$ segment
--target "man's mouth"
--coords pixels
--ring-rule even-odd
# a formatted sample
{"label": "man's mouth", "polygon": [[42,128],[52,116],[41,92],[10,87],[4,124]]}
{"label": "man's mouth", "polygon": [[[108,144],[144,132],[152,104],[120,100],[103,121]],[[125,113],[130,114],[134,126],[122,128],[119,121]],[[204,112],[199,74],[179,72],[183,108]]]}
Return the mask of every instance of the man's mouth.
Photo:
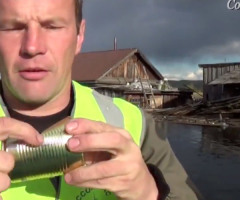
{"label": "man's mouth", "polygon": [[32,81],[36,81],[41,80],[45,77],[47,76],[48,71],[40,68],[33,68],[31,69],[24,69],[19,71],[20,76],[24,79],[27,80]]}

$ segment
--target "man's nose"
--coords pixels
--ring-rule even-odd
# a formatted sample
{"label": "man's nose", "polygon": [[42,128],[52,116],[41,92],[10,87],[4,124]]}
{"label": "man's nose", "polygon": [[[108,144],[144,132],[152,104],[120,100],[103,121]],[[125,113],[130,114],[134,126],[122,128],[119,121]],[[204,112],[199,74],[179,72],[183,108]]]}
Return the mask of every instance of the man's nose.
{"label": "man's nose", "polygon": [[40,26],[35,25],[31,25],[26,28],[23,36],[22,41],[20,52],[22,56],[27,57],[33,57],[37,55],[44,54],[45,54],[47,50],[46,47],[45,35],[43,31]]}

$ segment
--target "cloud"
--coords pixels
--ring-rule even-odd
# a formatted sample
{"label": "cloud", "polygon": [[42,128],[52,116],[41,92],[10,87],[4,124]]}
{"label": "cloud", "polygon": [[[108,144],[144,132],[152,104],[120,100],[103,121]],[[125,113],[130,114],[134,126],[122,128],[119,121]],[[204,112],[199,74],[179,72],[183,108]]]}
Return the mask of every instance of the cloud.
{"label": "cloud", "polygon": [[187,77],[188,80],[196,80],[196,78],[197,78],[195,73],[192,72],[188,74]]}
{"label": "cloud", "polygon": [[169,80],[202,80],[203,78],[203,73],[202,69],[198,69],[198,70],[190,72],[189,71],[186,75],[183,71],[183,73],[179,73],[179,71],[176,71],[170,74],[167,73],[162,75]]}
{"label": "cloud", "polygon": [[203,75],[203,70],[202,69],[198,69],[196,72],[196,74],[198,77],[202,77]]}
{"label": "cloud", "polygon": [[186,77],[187,80],[202,80],[203,78],[203,74],[201,69],[197,70],[199,71],[194,72],[190,72]]}
{"label": "cloud", "polygon": [[188,80],[202,80],[203,78],[203,73],[202,69],[199,69],[196,71],[188,73],[186,77],[182,77],[183,80],[184,78]]}
{"label": "cloud", "polygon": [[164,74],[164,78],[168,80],[181,80],[184,78],[180,75],[176,74]]}
{"label": "cloud", "polygon": [[167,74],[171,74],[179,70],[179,65],[184,72],[181,76],[185,78],[192,74],[197,76],[198,64],[211,62],[212,63],[236,60],[240,61],[240,40],[239,11],[227,9],[227,0],[204,0],[200,1],[194,0],[120,0],[100,0],[85,1],[84,10],[84,15],[87,20],[87,24],[86,39],[83,48],[84,51],[106,50],[113,49],[113,40],[116,35],[118,43],[118,48],[138,48],[155,64],[159,71]]}

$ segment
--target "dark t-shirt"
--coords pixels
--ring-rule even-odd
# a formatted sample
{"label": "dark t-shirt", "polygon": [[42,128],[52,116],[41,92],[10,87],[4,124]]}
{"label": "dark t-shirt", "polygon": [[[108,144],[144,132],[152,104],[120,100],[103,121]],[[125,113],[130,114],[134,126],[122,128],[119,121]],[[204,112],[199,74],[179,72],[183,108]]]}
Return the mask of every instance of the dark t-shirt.
{"label": "dark t-shirt", "polygon": [[59,121],[67,117],[68,116],[70,116],[73,105],[73,98],[71,98],[68,105],[61,111],[57,113],[51,115],[45,116],[29,116],[21,114],[13,110],[6,104],[8,108],[8,111],[11,117],[18,120],[25,122],[33,126],[39,133],[43,132],[43,131]]}

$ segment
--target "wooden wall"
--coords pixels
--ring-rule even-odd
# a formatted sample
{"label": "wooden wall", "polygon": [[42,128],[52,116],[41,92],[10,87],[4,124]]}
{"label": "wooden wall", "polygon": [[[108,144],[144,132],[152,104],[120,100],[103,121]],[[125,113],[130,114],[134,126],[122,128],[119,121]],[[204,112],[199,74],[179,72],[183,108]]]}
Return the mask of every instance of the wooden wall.
{"label": "wooden wall", "polygon": [[240,69],[240,65],[232,65],[226,66],[224,65],[220,66],[222,65],[218,66],[215,66],[203,67],[203,83],[206,84],[207,84],[218,78],[224,74],[232,71],[238,69]]}
{"label": "wooden wall", "polygon": [[104,77],[109,77],[116,78],[121,77],[126,79],[129,83],[134,82],[134,80],[140,77],[144,80],[148,79],[148,78],[152,80],[158,80],[154,74],[148,69],[148,66],[145,66],[145,68],[147,73],[146,75],[143,68],[144,64],[139,60],[138,60],[137,56],[134,55],[115,68],[114,68]]}
{"label": "wooden wall", "polygon": [[210,85],[208,84],[226,73],[230,72],[237,69],[240,69],[240,64],[230,64],[228,65],[224,64],[216,65],[218,64],[214,65],[209,65],[203,66],[203,92],[204,100],[206,101],[211,100],[209,101],[225,98],[225,96],[230,96],[227,94],[226,88],[224,91],[224,85]]}

